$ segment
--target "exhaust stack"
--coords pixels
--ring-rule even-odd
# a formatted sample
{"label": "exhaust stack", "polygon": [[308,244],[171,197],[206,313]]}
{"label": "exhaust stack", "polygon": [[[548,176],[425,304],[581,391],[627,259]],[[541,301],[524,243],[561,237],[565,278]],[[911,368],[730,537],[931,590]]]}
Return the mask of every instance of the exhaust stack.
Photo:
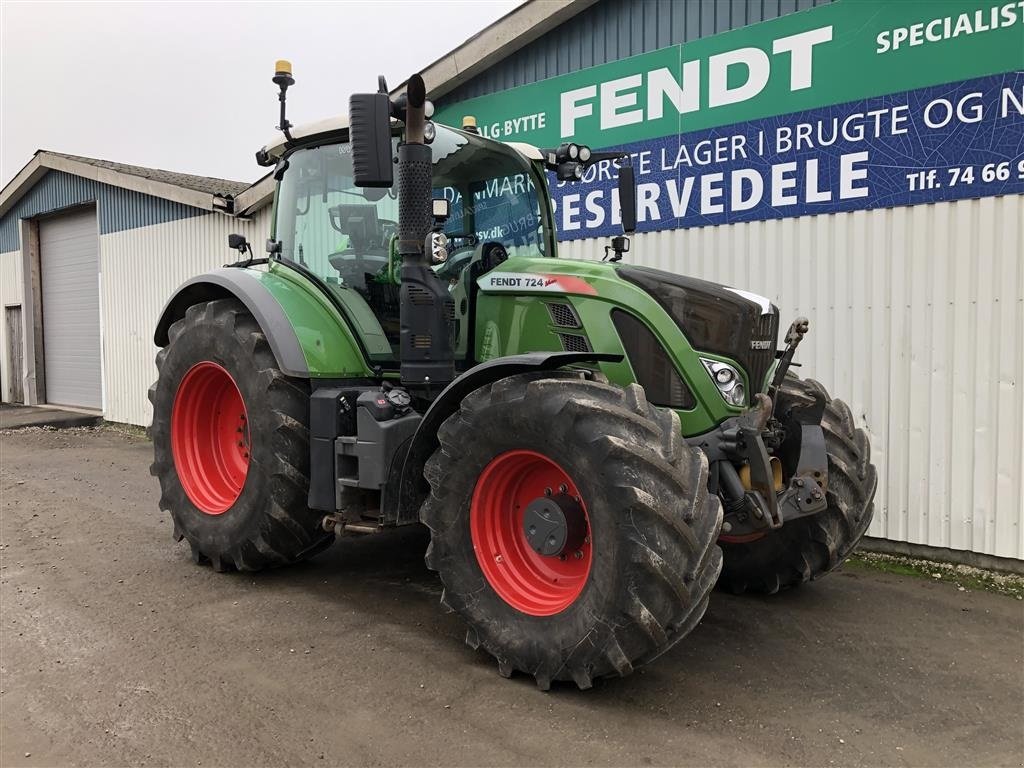
{"label": "exhaust stack", "polygon": [[409,388],[425,390],[428,397],[455,379],[453,340],[454,304],[445,285],[430,268],[431,241],[434,227],[432,196],[432,153],[425,136],[427,99],[424,82],[418,73],[409,78],[406,95],[391,102],[382,77],[378,93],[354,94],[350,100],[350,135],[356,187],[391,187],[392,180],[390,117],[405,121],[405,141],[398,146],[398,253],[401,258],[400,314],[400,371],[402,383]]}
{"label": "exhaust stack", "polygon": [[424,138],[426,94],[422,77],[418,73],[409,78],[405,103],[405,140],[398,148],[398,193],[399,197],[398,250],[402,260],[400,295],[400,344],[401,380],[406,386],[441,389],[455,378],[453,340],[454,304],[445,285],[430,268],[430,243],[434,226],[432,199],[432,153]]}

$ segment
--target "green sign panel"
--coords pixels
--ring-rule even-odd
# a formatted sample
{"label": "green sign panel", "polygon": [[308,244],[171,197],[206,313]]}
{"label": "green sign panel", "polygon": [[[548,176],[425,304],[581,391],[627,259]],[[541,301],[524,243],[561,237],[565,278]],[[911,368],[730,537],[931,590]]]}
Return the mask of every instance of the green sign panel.
{"label": "green sign panel", "polygon": [[459,126],[466,115],[476,116],[482,134],[504,141],[522,141],[549,148],[567,140],[598,146],[613,146],[704,129],[1024,69],[1024,0],[842,0],[833,4],[494,94],[439,108],[437,122]]}

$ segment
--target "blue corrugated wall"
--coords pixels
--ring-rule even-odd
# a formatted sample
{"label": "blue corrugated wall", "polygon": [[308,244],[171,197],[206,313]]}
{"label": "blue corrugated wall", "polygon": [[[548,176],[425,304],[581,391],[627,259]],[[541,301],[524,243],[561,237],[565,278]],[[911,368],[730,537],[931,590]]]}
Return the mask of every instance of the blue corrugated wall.
{"label": "blue corrugated wall", "polygon": [[799,11],[827,4],[833,0],[600,0],[595,4],[439,99],[439,103],[447,104],[497,92],[612,61],[705,37]]}
{"label": "blue corrugated wall", "polygon": [[204,214],[208,211],[160,198],[105,184],[64,172],[51,170],[34,185],[0,220],[0,253],[19,249],[19,220],[92,202],[98,203],[100,233],[105,234]]}

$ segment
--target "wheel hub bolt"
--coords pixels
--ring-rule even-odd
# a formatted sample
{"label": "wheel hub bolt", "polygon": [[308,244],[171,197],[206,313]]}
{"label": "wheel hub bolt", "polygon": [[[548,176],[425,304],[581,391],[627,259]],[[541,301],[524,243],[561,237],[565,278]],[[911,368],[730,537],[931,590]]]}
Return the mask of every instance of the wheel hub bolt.
{"label": "wheel hub bolt", "polygon": [[497,555],[494,560],[498,563],[502,563],[503,562],[503,558],[501,555]]}
{"label": "wheel hub bolt", "polygon": [[568,486],[564,483],[559,486],[560,493],[567,493],[568,491]]}
{"label": "wheel hub bolt", "polygon": [[577,559],[582,559],[583,555],[582,551],[579,550],[575,551],[574,556]]}

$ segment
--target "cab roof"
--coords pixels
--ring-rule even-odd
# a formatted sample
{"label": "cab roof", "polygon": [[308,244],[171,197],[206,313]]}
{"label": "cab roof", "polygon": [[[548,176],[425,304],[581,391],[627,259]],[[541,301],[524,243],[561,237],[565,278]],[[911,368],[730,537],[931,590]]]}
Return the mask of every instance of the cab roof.
{"label": "cab roof", "polygon": [[[339,133],[347,130],[349,126],[349,119],[346,114],[337,116],[293,127],[290,132],[295,143],[300,143],[320,135],[326,136]],[[284,154],[286,147],[286,140],[283,133],[279,133],[263,147],[262,151],[275,160]],[[512,148],[529,160],[542,160],[543,156],[539,149],[533,145],[521,142],[501,142]]]}

